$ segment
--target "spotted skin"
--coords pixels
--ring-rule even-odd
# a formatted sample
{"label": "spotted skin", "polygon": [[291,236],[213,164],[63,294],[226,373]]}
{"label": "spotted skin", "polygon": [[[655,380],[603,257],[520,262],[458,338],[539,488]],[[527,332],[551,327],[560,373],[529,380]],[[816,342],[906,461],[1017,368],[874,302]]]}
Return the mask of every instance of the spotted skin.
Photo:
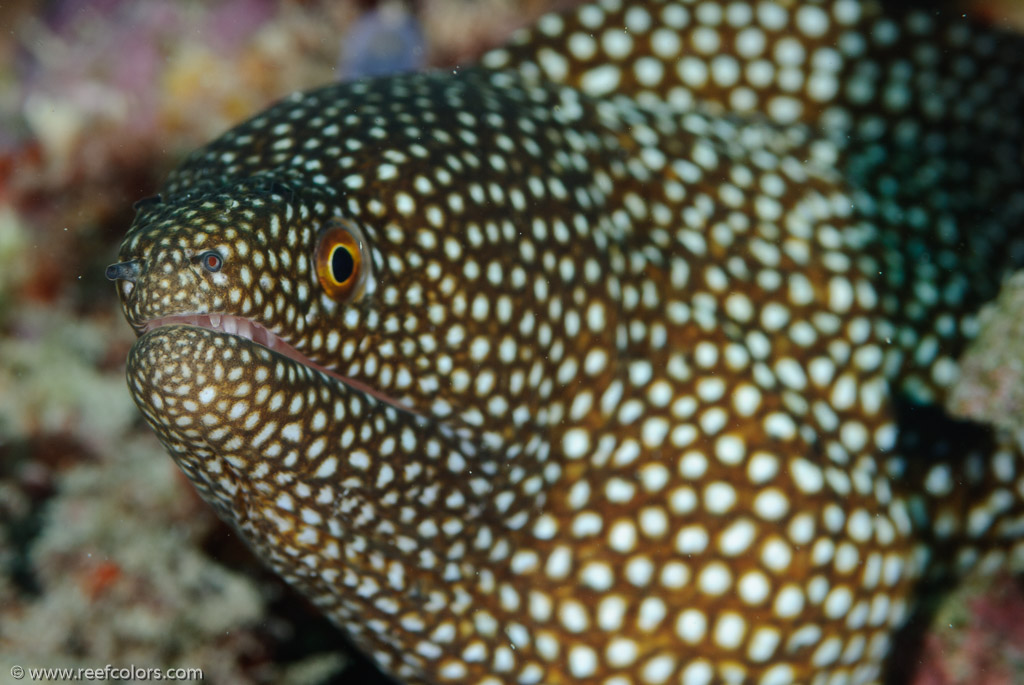
{"label": "spotted skin", "polygon": [[[895,632],[909,618],[921,583],[971,570],[1024,567],[1024,460],[1004,437],[948,419],[938,407],[957,374],[956,356],[976,329],[974,312],[1022,256],[1021,41],[928,12],[884,16],[874,3],[606,2],[544,18],[472,67],[342,84],[291,96],[195,153],[167,180],[159,201],[142,205],[112,270],[128,321],[140,335],[128,359],[129,388],[149,424],[200,492],[278,573],[304,592],[390,674],[407,683],[879,683]],[[313,262],[318,243],[339,224],[359,238],[365,279],[349,296],[331,296]]]}

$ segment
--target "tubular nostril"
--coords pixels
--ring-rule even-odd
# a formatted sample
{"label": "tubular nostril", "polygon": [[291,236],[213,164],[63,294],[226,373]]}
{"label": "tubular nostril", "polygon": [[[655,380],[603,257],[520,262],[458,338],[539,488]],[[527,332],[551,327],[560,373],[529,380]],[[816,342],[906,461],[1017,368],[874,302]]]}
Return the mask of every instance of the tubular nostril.
{"label": "tubular nostril", "polygon": [[108,266],[105,271],[106,276],[110,281],[124,280],[134,284],[136,281],[140,272],[140,264],[139,260],[132,260],[121,262]]}

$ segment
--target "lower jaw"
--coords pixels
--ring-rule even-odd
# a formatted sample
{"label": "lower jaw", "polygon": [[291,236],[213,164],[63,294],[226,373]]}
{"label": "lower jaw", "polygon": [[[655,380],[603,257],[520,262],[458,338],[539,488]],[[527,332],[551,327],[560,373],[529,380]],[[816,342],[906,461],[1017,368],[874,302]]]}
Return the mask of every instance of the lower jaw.
{"label": "lower jaw", "polygon": [[143,328],[143,334],[171,325],[186,325],[212,331],[216,333],[235,336],[289,358],[307,367],[334,378],[352,388],[369,395],[384,403],[406,412],[419,415],[421,414],[400,401],[361,381],[344,376],[316,362],[303,354],[279,336],[260,324],[245,318],[231,315],[205,314],[184,314],[162,317],[148,321]]}

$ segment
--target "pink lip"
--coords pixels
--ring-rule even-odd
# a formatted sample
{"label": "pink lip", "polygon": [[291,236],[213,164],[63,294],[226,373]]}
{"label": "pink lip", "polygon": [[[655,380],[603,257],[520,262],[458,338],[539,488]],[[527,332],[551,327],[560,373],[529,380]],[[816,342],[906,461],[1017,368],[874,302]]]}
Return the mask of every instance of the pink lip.
{"label": "pink lip", "polygon": [[159,327],[170,325],[191,325],[244,338],[332,377],[353,388],[370,395],[401,410],[418,413],[397,400],[384,394],[360,381],[346,377],[316,362],[303,354],[272,331],[254,321],[241,317],[225,314],[178,314],[149,320],[145,325],[144,334]]}

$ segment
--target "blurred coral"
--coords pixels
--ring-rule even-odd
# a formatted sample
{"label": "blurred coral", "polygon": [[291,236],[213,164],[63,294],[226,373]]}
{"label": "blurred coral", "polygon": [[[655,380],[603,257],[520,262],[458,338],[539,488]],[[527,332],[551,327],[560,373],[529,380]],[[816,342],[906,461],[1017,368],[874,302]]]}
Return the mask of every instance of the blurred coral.
{"label": "blurred coral", "polygon": [[[364,77],[380,66],[364,52],[380,42],[363,34],[397,36],[399,50],[387,53],[391,69],[464,63],[548,9],[574,4],[574,0],[429,0],[374,9],[374,2],[311,0],[56,0],[42,4],[23,1],[4,4],[0,37],[0,571],[0,673],[14,663],[36,666],[117,664],[201,666],[209,683],[280,683],[369,682],[373,676],[341,675],[340,636],[254,561],[198,498],[139,419],[124,386],[123,364],[133,337],[118,313],[114,293],[102,274],[132,218],[131,202],[155,191],[164,175],[192,149],[280,96],[337,79],[340,53],[344,78]],[[975,679],[981,667],[995,669],[984,650],[998,650],[1021,668],[1020,594],[984,594],[977,588],[953,610],[957,621],[940,612],[917,683],[1012,682]],[[985,0],[980,12],[995,22],[1024,26],[1024,12],[1011,0]],[[416,32],[422,37],[421,51],[401,52]]]}
{"label": "blurred coral", "polygon": [[913,681],[914,685],[1013,685],[1024,681],[1024,625],[1020,620],[1024,610],[1024,596],[1019,581],[1006,576],[994,579],[980,575],[970,578],[945,599],[936,614],[920,655],[920,666]]}
{"label": "blurred coral", "polygon": [[351,27],[342,42],[342,51],[338,67],[340,80],[346,80],[413,71],[424,67],[425,45],[418,22],[406,6],[399,2],[388,2],[360,17]]}
{"label": "blurred coral", "polygon": [[984,307],[978,317],[979,332],[960,359],[960,378],[950,395],[947,405],[950,411],[956,415],[1018,433],[1024,440],[1024,271],[1013,275],[1005,282],[996,300]]}

